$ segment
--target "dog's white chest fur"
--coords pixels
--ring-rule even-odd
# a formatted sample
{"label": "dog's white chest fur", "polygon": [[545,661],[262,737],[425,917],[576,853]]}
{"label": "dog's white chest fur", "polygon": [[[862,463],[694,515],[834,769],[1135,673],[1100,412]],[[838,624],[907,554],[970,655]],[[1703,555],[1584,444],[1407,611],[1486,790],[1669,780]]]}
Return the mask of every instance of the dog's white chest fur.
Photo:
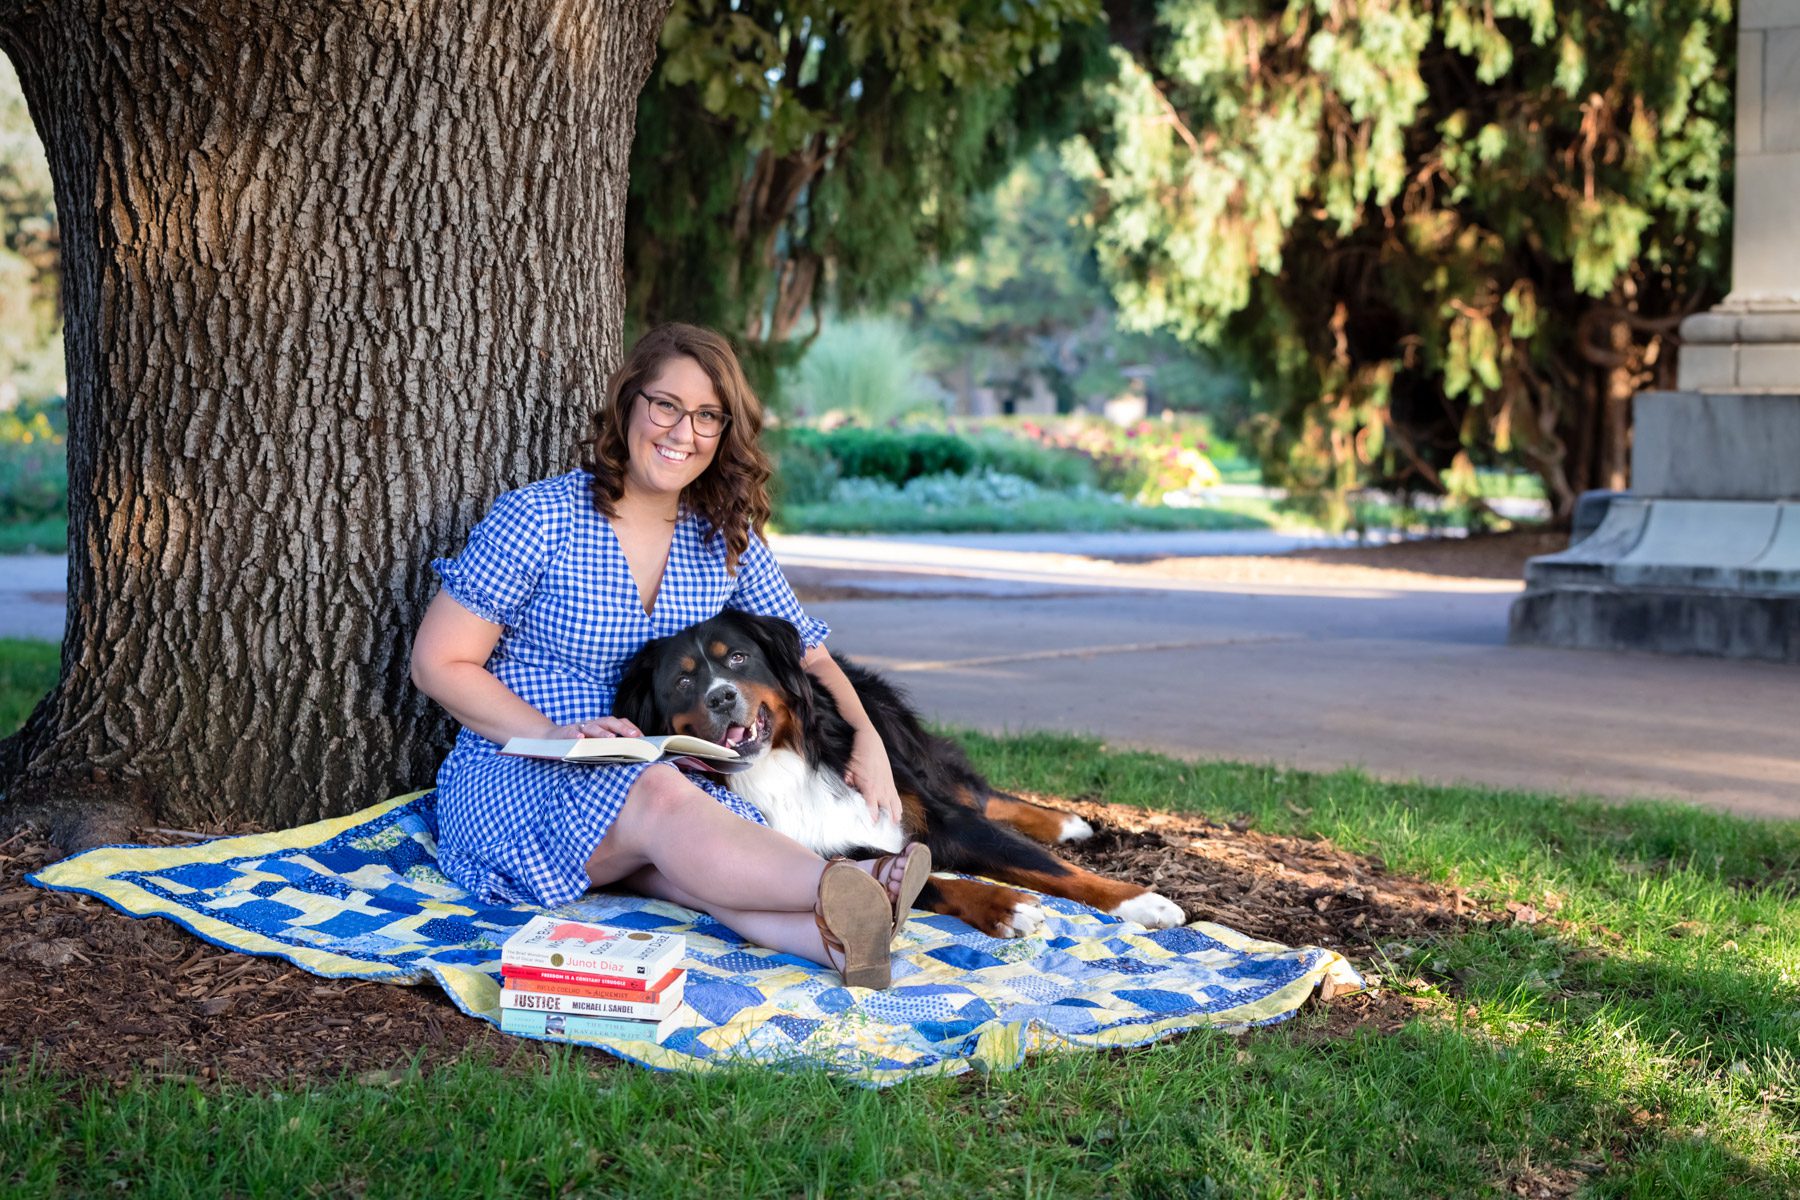
{"label": "dog's white chest fur", "polygon": [[754,767],[729,777],[729,786],[755,806],[771,827],[826,857],[863,846],[897,852],[904,843],[904,834],[897,823],[885,817],[878,822],[870,817],[867,800],[833,771],[810,768],[803,757],[794,751],[778,749],[769,751]]}

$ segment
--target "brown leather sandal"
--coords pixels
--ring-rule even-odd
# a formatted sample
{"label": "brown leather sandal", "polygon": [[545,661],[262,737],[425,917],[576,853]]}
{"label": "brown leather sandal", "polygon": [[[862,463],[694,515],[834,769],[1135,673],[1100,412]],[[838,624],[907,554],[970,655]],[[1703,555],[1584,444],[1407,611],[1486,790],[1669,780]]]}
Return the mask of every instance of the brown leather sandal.
{"label": "brown leather sandal", "polygon": [[839,968],[845,986],[882,989],[891,983],[891,951],[893,910],[885,887],[867,872],[843,857],[829,861],[820,879],[814,917],[828,958],[835,955],[841,964]]}
{"label": "brown leather sandal", "polygon": [[891,865],[896,859],[905,859],[898,895],[893,899],[892,916],[892,930],[896,936],[908,918],[915,901],[932,873],[932,858],[928,847],[919,841],[908,844],[895,854],[883,856],[875,860],[872,875],[886,890],[885,881]]}

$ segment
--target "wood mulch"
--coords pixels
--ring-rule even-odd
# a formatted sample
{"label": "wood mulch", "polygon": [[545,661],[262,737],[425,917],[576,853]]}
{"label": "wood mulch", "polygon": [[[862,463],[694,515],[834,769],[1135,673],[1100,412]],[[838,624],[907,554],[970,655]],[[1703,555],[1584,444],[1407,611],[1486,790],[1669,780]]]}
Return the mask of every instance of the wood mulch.
{"label": "wood mulch", "polygon": [[[375,1084],[472,1056],[518,1070],[537,1070],[548,1051],[544,1044],[515,1039],[458,1012],[438,989],[318,978],[275,959],[251,957],[215,948],[164,919],[130,920],[96,899],[34,888],[22,877],[59,857],[56,846],[28,829],[0,845],[0,1023],[0,1066],[31,1060],[62,1076],[122,1085],[135,1075],[189,1079],[209,1085],[224,1078],[259,1088],[292,1088],[351,1075]],[[1098,830],[1090,843],[1068,849],[1068,857],[1095,870],[1151,885],[1181,904],[1191,918],[1215,921],[1268,940],[1333,947],[1361,963],[1398,943],[1413,945],[1495,917],[1461,891],[1397,875],[1376,859],[1347,853],[1322,840],[1268,835],[1244,826],[1079,800],[1037,798],[1084,815]],[[1339,998],[1294,1036],[1336,1038],[1360,1030],[1390,1031],[1411,1015],[1406,997],[1379,994]],[[138,840],[166,844],[183,840],[166,832],[140,830]],[[595,1050],[595,1066],[617,1061]]]}
{"label": "wood mulch", "polygon": [[1522,580],[1526,561],[1531,557],[1560,552],[1569,546],[1567,531],[1527,528],[1502,533],[1473,535],[1465,538],[1429,538],[1377,546],[1335,548],[1298,551],[1284,558],[1330,565],[1355,566],[1464,579]]}

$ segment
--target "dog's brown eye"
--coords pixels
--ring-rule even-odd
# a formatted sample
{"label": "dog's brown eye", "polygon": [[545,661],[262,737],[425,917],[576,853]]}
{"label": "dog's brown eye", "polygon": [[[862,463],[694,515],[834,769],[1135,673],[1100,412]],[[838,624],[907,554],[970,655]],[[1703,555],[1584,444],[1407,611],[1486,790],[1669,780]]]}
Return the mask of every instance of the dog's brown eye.
{"label": "dog's brown eye", "polygon": [[684,676],[677,679],[675,683],[676,691],[683,692],[690,690],[693,686],[693,680],[688,677]]}
{"label": "dog's brown eye", "polygon": [[727,659],[727,665],[731,667],[741,667],[747,660],[747,655],[743,652],[732,652]]}

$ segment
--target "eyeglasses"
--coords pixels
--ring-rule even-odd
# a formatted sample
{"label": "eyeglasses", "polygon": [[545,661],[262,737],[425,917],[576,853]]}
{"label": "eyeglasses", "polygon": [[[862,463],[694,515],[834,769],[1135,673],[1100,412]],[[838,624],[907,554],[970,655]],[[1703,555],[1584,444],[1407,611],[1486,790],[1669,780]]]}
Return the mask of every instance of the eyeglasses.
{"label": "eyeglasses", "polygon": [[689,410],[669,399],[651,396],[640,390],[635,394],[645,400],[649,419],[660,428],[673,429],[685,417],[690,419],[693,431],[697,437],[710,438],[720,436],[730,423],[732,415],[718,408],[704,408]]}

